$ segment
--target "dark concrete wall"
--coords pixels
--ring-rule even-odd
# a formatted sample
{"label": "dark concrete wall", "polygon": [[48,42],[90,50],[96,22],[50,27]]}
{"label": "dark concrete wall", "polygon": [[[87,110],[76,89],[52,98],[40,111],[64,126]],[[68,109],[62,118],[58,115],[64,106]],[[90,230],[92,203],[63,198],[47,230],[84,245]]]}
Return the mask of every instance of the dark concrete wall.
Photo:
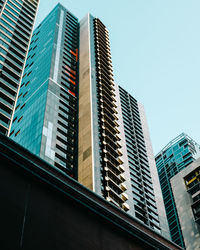
{"label": "dark concrete wall", "polygon": [[28,173],[24,173],[20,168],[1,161],[0,172],[0,245],[0,249],[26,249],[30,250],[41,249],[55,250],[66,249],[85,249],[89,250],[112,249],[118,250],[131,249],[145,249],[144,245],[138,242],[127,234],[102,218],[86,208],[69,197]]}
{"label": "dark concrete wall", "polygon": [[27,250],[41,250],[62,250],[60,249],[79,250],[110,250],[165,249],[180,249],[180,248],[153,231],[101,197],[92,192],[73,179],[59,171],[0,133],[0,249],[5,250],[9,249],[12,250],[22,249]]}

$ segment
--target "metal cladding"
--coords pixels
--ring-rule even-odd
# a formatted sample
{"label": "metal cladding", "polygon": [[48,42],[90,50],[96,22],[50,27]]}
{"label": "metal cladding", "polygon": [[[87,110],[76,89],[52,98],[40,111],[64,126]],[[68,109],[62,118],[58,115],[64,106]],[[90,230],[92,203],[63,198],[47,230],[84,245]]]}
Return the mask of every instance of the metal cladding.
{"label": "metal cladding", "polygon": [[122,154],[120,150],[120,140],[118,128],[118,120],[116,106],[115,92],[110,49],[109,38],[107,29],[99,19],[95,17],[94,22],[95,45],[96,55],[96,61],[97,83],[97,99],[99,115],[98,113],[98,119],[100,130],[101,151],[102,167],[102,194],[104,198],[127,211],[129,208],[125,202],[128,198],[127,194],[123,191],[126,191],[126,186],[123,182],[125,180],[123,176],[124,169],[121,165],[123,162],[122,157],[121,159]]}

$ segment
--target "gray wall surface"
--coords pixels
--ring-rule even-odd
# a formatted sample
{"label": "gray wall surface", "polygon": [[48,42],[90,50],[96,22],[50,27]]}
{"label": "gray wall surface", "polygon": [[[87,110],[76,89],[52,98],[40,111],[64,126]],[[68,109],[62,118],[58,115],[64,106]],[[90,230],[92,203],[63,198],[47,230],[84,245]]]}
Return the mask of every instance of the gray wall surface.
{"label": "gray wall surface", "polygon": [[193,201],[191,195],[187,192],[186,187],[184,183],[184,179],[183,178],[197,167],[200,165],[200,158],[188,166],[183,170],[176,175],[171,179],[171,184],[175,201],[179,218],[183,235],[186,248],[186,249],[191,250],[199,250],[200,248],[200,226],[195,222],[191,206]]}

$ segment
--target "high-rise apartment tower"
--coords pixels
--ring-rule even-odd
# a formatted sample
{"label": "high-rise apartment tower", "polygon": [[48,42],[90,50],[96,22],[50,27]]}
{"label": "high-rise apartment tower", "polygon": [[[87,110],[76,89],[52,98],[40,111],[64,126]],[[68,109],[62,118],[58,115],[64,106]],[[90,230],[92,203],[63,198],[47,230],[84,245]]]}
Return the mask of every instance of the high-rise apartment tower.
{"label": "high-rise apartment tower", "polygon": [[0,86],[0,131],[6,135],[10,134],[9,133],[12,117],[13,119],[13,112],[18,94],[19,87],[21,80],[24,68],[26,58],[28,50],[33,27],[36,14],[39,2],[39,0],[1,0],[0,3]]}
{"label": "high-rise apartment tower", "polygon": [[126,180],[124,174],[125,170],[123,164],[120,139],[119,135],[120,133],[119,128],[117,107],[116,92],[113,76],[108,29],[105,26],[98,18],[95,18],[89,14],[80,21],[80,70],[79,77],[80,81],[79,88],[79,156],[78,181],[105,198],[109,201],[127,211],[131,208],[126,202],[129,199],[126,192],[127,188],[125,182]]}
{"label": "high-rise apartment tower", "polygon": [[124,133],[122,135],[122,146],[124,149],[124,160],[126,163],[126,171],[130,173],[127,177],[130,181],[130,190],[128,194],[132,203],[131,207],[133,211],[134,216],[154,230],[160,232],[168,238],[169,238],[169,232],[167,224],[166,215],[157,171],[154,157],[145,114],[143,105],[139,102],[125,90],[119,86],[119,97],[121,104],[121,111],[123,124],[121,129]]}
{"label": "high-rise apartment tower", "polygon": [[164,203],[171,237],[172,241],[181,246],[181,247],[185,247],[184,241],[180,225],[173,194],[171,186],[170,179],[200,156],[200,146],[193,140],[189,136],[184,133],[182,133],[170,142],[163,148],[161,152],[157,154],[155,159],[160,181],[161,188],[163,195]]}
{"label": "high-rise apartment tower", "polygon": [[[142,109],[140,111],[136,100],[125,91],[114,83],[108,30],[100,20],[89,14],[80,21],[80,33],[79,96],[79,154],[78,179],[81,183],[105,198],[114,204],[120,207],[136,218],[156,231],[161,232],[161,228],[165,236],[169,237],[164,207],[154,158],[151,149],[151,144],[149,139],[146,125]],[[131,140],[137,141],[127,152],[128,138],[125,141],[124,132],[127,137],[129,133]],[[129,131],[123,129],[127,113],[130,121]],[[136,155],[138,160],[135,163],[136,168],[135,173],[129,163],[133,158],[132,165],[135,160]],[[137,183],[130,175],[134,172],[138,178],[139,186],[136,187]],[[127,95],[127,99],[123,99],[123,95]],[[135,185],[135,190],[133,187],[133,182]],[[127,158],[128,153],[129,162]],[[132,107],[130,101],[132,101]],[[133,126],[131,131],[131,125]],[[159,211],[160,217],[158,216]],[[140,177],[138,175],[139,171]]]}
{"label": "high-rise apartment tower", "polygon": [[77,117],[78,113],[77,109],[78,83],[78,57],[79,35],[79,26],[77,18],[68,11],[62,5],[58,4],[39,26],[34,30],[29,51],[26,65],[16,107],[10,136],[16,141],[57,168],[67,173],[72,176],[76,175],[77,163]]}

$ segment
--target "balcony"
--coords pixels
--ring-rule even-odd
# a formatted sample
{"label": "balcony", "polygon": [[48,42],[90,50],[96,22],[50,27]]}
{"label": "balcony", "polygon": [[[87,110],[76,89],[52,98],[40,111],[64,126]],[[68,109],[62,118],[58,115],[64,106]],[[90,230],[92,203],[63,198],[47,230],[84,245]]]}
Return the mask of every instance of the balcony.
{"label": "balcony", "polygon": [[130,208],[128,204],[127,203],[123,203],[122,208],[123,209],[126,211],[130,210]]}
{"label": "balcony", "polygon": [[101,93],[101,98],[99,99],[101,103],[102,104],[106,103],[107,105],[111,107],[115,107],[113,100],[108,99],[106,96],[102,96],[102,95]]}
{"label": "balcony", "polygon": [[199,200],[192,204],[192,209],[195,221],[197,223],[200,225],[200,198]]}
{"label": "balcony", "polygon": [[105,168],[107,168],[111,170],[114,174],[118,176],[119,175],[121,174],[121,170],[120,172],[119,167],[115,166],[112,164],[109,163],[111,162],[106,162],[105,164]]}
{"label": "balcony", "polygon": [[116,150],[111,146],[113,145],[106,144],[104,148],[104,152],[106,153],[110,152],[108,153],[112,154],[114,158],[118,158],[120,156]]}
{"label": "balcony", "polygon": [[200,182],[197,183],[193,186],[187,189],[187,192],[192,195],[199,191],[200,189]]}
{"label": "balcony", "polygon": [[123,182],[124,180],[125,179],[121,179],[119,175],[121,173],[114,170],[116,169],[111,168],[113,169],[111,169],[108,167],[104,167],[104,169],[107,173],[107,176],[112,176],[112,178],[116,179],[116,182],[119,183]]}

